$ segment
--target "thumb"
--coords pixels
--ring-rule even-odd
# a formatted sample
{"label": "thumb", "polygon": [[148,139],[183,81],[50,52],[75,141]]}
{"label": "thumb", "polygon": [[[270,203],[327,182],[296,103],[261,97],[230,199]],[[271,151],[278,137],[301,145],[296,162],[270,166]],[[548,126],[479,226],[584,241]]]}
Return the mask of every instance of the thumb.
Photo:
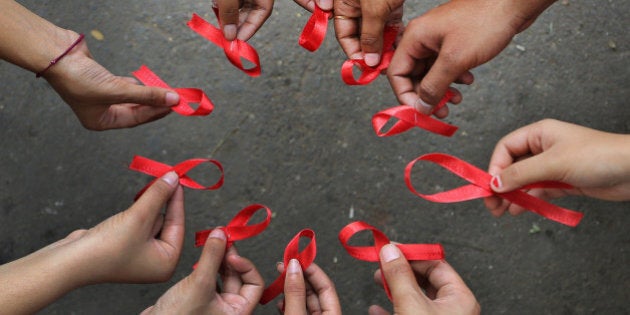
{"label": "thumb", "polygon": [[542,181],[549,181],[562,180],[562,172],[561,164],[550,158],[550,155],[545,152],[538,155],[516,162],[501,170],[499,174],[494,176],[491,181],[490,185],[493,191],[501,193],[513,191],[530,184]]}
{"label": "thumb", "polygon": [[[380,252],[381,270],[386,280],[389,287],[394,305],[394,309],[399,313],[405,313],[404,310],[410,311],[410,313],[424,313],[426,309],[422,310],[416,309],[408,309],[411,307],[416,308],[418,307],[427,308],[426,299],[419,286],[415,275],[409,263],[405,258],[399,248],[394,244],[390,243],[382,247]],[[412,303],[413,300],[418,300],[421,304]]]}
{"label": "thumb", "polygon": [[178,184],[179,176],[174,172],[172,171],[167,173],[160,178],[156,180],[134,204],[130,210],[134,213],[138,213],[141,218],[147,219],[155,217],[174,193]]}
{"label": "thumb", "polygon": [[286,275],[284,287],[285,305],[285,314],[307,314],[306,309],[306,287],[302,270],[299,262],[295,259],[291,259],[286,267]]}
{"label": "thumb", "polygon": [[329,11],[333,10],[333,1],[331,0],[316,0],[317,4],[321,9],[325,11]]}
{"label": "thumb", "polygon": [[119,101],[121,103],[130,103],[153,106],[166,107],[177,105],[179,103],[180,97],[177,93],[171,90],[163,88],[139,85],[125,82],[119,93],[121,93]]}
{"label": "thumb", "polygon": [[361,48],[364,54],[364,61],[368,66],[373,67],[379,64],[383,47],[383,32],[387,16],[384,12],[369,12],[372,10],[363,10],[362,14],[361,33],[360,38]]}

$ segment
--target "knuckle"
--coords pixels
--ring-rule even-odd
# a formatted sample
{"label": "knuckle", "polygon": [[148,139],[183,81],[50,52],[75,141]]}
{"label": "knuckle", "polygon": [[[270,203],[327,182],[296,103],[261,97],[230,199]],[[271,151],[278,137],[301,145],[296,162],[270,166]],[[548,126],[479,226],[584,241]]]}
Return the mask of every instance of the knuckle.
{"label": "knuckle", "polygon": [[419,89],[419,93],[427,98],[432,105],[437,104],[439,101],[439,88],[434,84],[436,83],[426,80],[422,80],[418,88]]}
{"label": "knuckle", "polygon": [[376,45],[379,41],[379,38],[373,34],[363,33],[362,32],[360,39],[360,41],[361,45],[366,46],[372,46]]}

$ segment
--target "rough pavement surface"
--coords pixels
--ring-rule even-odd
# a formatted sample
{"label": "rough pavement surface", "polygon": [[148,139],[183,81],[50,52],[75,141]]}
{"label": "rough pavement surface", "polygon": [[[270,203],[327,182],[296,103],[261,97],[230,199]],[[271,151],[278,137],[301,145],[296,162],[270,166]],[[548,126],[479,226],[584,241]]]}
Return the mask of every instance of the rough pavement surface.
{"label": "rough pavement surface", "polygon": [[[33,1],[20,1],[36,13],[61,26],[85,33],[93,57],[115,74],[128,74],[145,63],[172,86],[202,88],[217,106],[209,117],[189,118],[174,115],[135,129],[100,132],[88,132],[44,80],[35,80],[33,74],[5,62],[0,63],[0,174],[0,264],[15,260],[61,238],[76,229],[90,227],[131,205],[134,194],[152,178],[126,168],[135,154],[170,163],[194,157],[214,157],[225,165],[226,185],[216,192],[186,190],[187,232],[182,258],[173,278],[168,283],[148,285],[98,285],[76,290],[42,311],[46,314],[134,314],[153,304],[164,291],[189,273],[201,250],[193,247],[195,231],[226,224],[238,210],[251,203],[264,203],[276,213],[269,229],[258,237],[238,243],[240,253],[254,261],[268,283],[276,277],[275,263],[281,259],[284,246],[298,230],[308,227],[315,229],[319,246],[316,260],[336,282],[345,314],[362,314],[374,303],[391,308],[383,290],[371,280],[376,264],[357,261],[346,254],[336,239],[340,228],[354,220],[364,220],[380,228],[393,240],[409,243],[441,242],[445,247],[447,258],[473,290],[486,314],[626,314],[630,312],[629,234],[630,202],[617,203],[570,197],[556,203],[586,213],[578,228],[570,228],[529,213],[516,217],[493,218],[479,200],[453,204],[435,204],[413,196],[404,185],[403,170],[408,161],[427,152],[447,152],[485,169],[495,143],[509,131],[544,118],[555,118],[606,131],[630,133],[629,42],[630,1],[566,1],[556,3],[529,29],[516,37],[499,57],[475,70],[476,84],[462,88],[464,103],[452,109],[447,120],[461,128],[450,140],[417,129],[385,140],[374,135],[369,119],[375,112],[397,104],[385,77],[366,87],[344,86],[338,71],[344,59],[331,28],[321,50],[311,54],[296,44],[308,14],[291,1],[276,1],[273,15],[250,42],[261,53],[263,76],[252,79],[234,68],[217,48],[184,26],[193,11],[214,22],[209,1]],[[435,166],[417,165],[417,189],[428,192],[461,185],[461,181]],[[419,15],[438,3],[408,1],[406,18]],[[256,314],[276,314],[274,303],[258,308]],[[105,36],[101,42],[88,34],[97,29]],[[211,171],[199,170],[196,176],[212,176]]]}

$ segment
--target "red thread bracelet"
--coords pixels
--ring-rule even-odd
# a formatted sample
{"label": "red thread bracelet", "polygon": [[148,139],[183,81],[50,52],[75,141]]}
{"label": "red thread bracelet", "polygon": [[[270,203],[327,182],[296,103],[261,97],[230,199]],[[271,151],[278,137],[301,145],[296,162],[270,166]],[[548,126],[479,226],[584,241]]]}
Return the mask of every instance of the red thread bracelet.
{"label": "red thread bracelet", "polygon": [[75,47],[85,38],[84,34],[80,34],[79,38],[74,42],[60,55],[54,59],[50,61],[49,65],[43,70],[37,73],[36,74],[36,78],[40,77],[48,70],[58,62],[64,57]]}

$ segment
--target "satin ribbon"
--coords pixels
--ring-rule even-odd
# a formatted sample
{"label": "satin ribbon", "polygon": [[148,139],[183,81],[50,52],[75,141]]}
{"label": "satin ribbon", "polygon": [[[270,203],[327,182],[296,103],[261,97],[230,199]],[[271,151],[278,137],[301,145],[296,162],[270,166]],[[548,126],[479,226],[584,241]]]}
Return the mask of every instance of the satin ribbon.
{"label": "satin ribbon", "polygon": [[[351,256],[357,259],[370,262],[379,262],[379,266],[382,271],[379,255],[382,247],[390,243],[386,235],[376,228],[362,221],[355,221],[345,226],[339,233],[339,239],[342,245]],[[444,251],[442,245],[438,244],[394,244],[403,254],[406,259],[410,261],[423,260],[439,260],[444,258]],[[371,231],[374,239],[374,246],[351,246],[347,244],[353,236],[362,231]],[[392,300],[392,296],[383,273],[381,271],[382,280],[385,291],[390,300]]]}
{"label": "satin ribbon", "polygon": [[[260,60],[257,52],[251,45],[244,41],[237,39],[230,41],[226,40],[221,29],[214,26],[196,14],[194,12],[191,20],[187,22],[188,27],[224,50],[226,56],[232,64],[247,74],[253,77],[260,76],[261,72]],[[246,69],[243,64],[241,58],[245,59],[254,64],[253,68]],[[220,22],[217,8],[213,8],[215,14]]]}
{"label": "satin ribbon", "polygon": [[[393,46],[399,30],[398,27],[386,26],[384,30],[383,51],[380,62],[377,66],[373,67],[368,66],[363,59],[349,59],[344,62],[341,69],[341,76],[344,82],[349,85],[367,85],[376,79],[383,70],[387,69],[390,63],[394,53],[394,48]],[[359,67],[362,72],[359,78],[355,79],[353,72],[353,68],[355,65]]]}
{"label": "satin ribbon", "polygon": [[[297,259],[301,266],[302,270],[306,270],[314,260],[316,255],[316,240],[314,231],[310,229],[304,229],[294,236],[294,237],[285,248],[283,260],[284,266],[284,270],[280,276],[273,281],[264,291],[260,300],[260,304],[266,304],[272,300],[284,291],[284,286],[286,274],[286,270],[291,259]],[[309,238],[311,240],[302,251],[299,251],[299,241],[301,237]]]}
{"label": "satin ribbon", "polygon": [[308,50],[312,52],[316,51],[321,45],[325,37],[327,29],[329,19],[332,14],[332,11],[325,11],[320,8],[316,3],[315,8],[313,13],[305,25],[301,34],[299,38],[299,45]]}
{"label": "satin ribbon", "polygon": [[[373,128],[376,134],[380,137],[392,136],[406,131],[414,127],[417,127],[438,134],[449,137],[453,135],[457,131],[458,127],[453,125],[447,124],[430,116],[445,105],[454,95],[452,91],[447,91],[444,97],[429,116],[421,113],[414,108],[408,105],[395,106],[379,112],[373,116],[372,121]],[[383,128],[391,118],[397,118],[398,120],[388,131],[383,132]]]}
{"label": "satin ribbon", "polygon": [[[149,175],[157,177],[142,189],[135,197],[135,201],[158,179],[170,171],[175,171],[179,177],[179,183],[183,186],[194,189],[203,190],[214,190],[219,188],[223,185],[224,179],[224,171],[222,166],[219,161],[208,159],[201,159],[199,158],[186,160],[173,166],[168,165],[140,156],[135,156],[129,166],[130,170],[134,170]],[[218,167],[221,173],[220,177],[216,183],[210,186],[203,186],[186,175],[187,172],[203,163],[211,163]]]}
{"label": "satin ribbon", "polygon": [[[210,114],[214,110],[214,105],[202,90],[195,88],[177,88],[173,89],[146,66],[142,65],[140,68],[132,73],[138,80],[147,86],[152,86],[175,90],[180,97],[179,103],[171,108],[174,111],[183,116],[205,116]],[[195,109],[189,104],[198,102],[199,106]]]}
{"label": "satin ribbon", "polygon": [[[234,242],[249,238],[257,235],[264,231],[271,221],[272,211],[267,207],[260,204],[252,204],[240,210],[237,214],[226,226],[221,228],[226,235],[227,243],[227,248],[231,247]],[[209,234],[213,231],[213,229],[209,229],[196,232],[195,237],[195,247],[199,247],[205,244]],[[248,225],[250,219],[258,211],[264,209],[266,212],[266,216],[265,220],[259,223]]]}
{"label": "satin ribbon", "polygon": [[[497,193],[492,190],[490,186],[492,176],[482,170],[455,157],[446,154],[438,153],[432,153],[423,155],[410,162],[405,169],[405,181],[407,186],[411,192],[420,197],[433,202],[446,203],[457,202],[492,196],[498,196],[551,220],[573,227],[578,225],[584,214],[582,213],[560,207],[552,204],[521,191],[525,189],[542,188],[572,189],[572,186],[561,182],[549,181],[539,182],[525,186],[518,190],[504,193]],[[451,190],[429,195],[425,195],[418,192],[414,189],[411,180],[411,172],[414,164],[419,161],[428,161],[437,164],[453,173],[471,183]]]}

